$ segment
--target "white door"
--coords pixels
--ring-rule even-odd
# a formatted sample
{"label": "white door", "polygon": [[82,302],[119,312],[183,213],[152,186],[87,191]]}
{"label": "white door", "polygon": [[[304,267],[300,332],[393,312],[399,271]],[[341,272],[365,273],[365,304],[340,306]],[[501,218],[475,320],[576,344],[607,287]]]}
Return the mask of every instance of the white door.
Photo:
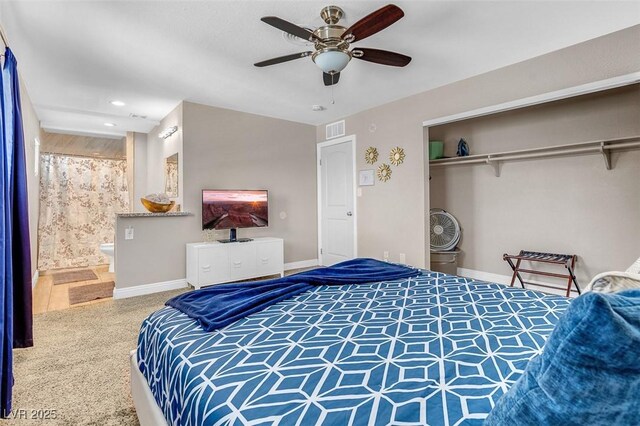
{"label": "white door", "polygon": [[345,142],[320,147],[320,223],[321,229],[320,242],[322,265],[332,265],[355,257],[355,239],[354,188],[353,139]]}

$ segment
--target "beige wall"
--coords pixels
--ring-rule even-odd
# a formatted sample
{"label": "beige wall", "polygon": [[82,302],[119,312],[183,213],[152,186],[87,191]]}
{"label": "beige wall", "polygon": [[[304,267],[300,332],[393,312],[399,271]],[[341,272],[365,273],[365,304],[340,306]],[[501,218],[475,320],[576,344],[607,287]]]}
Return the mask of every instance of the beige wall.
{"label": "beige wall", "polygon": [[[358,223],[359,255],[381,258],[384,250],[390,251],[392,261],[398,261],[400,252],[406,253],[408,262],[419,266],[428,265],[425,232],[425,220],[429,205],[428,169],[424,161],[424,142],[428,137],[421,127],[423,121],[535,95],[625,74],[640,71],[640,56],[632,53],[640,51],[640,25],[564,49],[381,106],[346,117],[346,134],[357,134],[358,170],[370,168],[363,159],[365,149],[369,146],[377,147],[381,155],[381,160],[385,161],[391,147],[398,145],[405,149],[407,158],[402,166],[393,169],[393,177],[389,182],[363,188],[363,196],[358,199]],[[325,126],[317,126],[317,141],[324,140]]]}
{"label": "beige wall", "polygon": [[24,137],[26,157],[27,183],[29,211],[29,225],[31,254],[32,276],[37,271],[38,235],[39,199],[39,177],[35,172],[35,166],[36,162],[35,153],[35,139],[43,140],[42,138],[39,120],[31,103],[27,90],[20,78],[20,89]]}
{"label": "beige wall", "polygon": [[[356,170],[376,169],[382,163],[390,164],[388,156],[391,149],[396,146],[404,148],[406,157],[404,163],[399,166],[392,166],[392,175],[390,180],[386,182],[375,181],[375,186],[362,186],[362,196],[357,198],[358,256],[382,259],[384,251],[389,251],[391,261],[400,262],[399,253],[406,253],[406,262],[413,265],[424,266],[424,223],[423,219],[425,187],[423,177],[422,133],[422,117],[409,110],[402,104],[393,103],[346,118],[346,135],[356,134]],[[371,166],[364,161],[364,151],[370,146],[377,148],[379,155],[378,162]],[[321,125],[318,129],[318,142],[324,140],[325,127]]]}
{"label": "beige wall", "polygon": [[[179,152],[184,165],[180,171],[184,211],[192,212],[193,216],[182,217],[118,218],[116,234],[116,287],[120,289],[145,284],[169,281],[185,278],[185,243],[204,240],[201,224],[201,190],[206,188],[217,189],[269,189],[269,227],[260,229],[242,229],[238,231],[240,237],[275,236],[285,240],[285,263],[317,259],[317,234],[315,160],[315,126],[307,125],[250,114],[186,102],[179,108],[181,115],[180,131],[184,141]],[[149,155],[147,159],[149,167],[164,157],[153,151],[157,145],[162,147],[155,131],[148,135]],[[148,192],[156,191],[159,179],[164,185],[164,175],[158,172],[149,171]],[[124,230],[129,226],[134,227],[134,240],[124,240]],[[228,238],[228,231],[216,231],[217,238]],[[170,126],[165,118],[159,128]],[[286,218],[279,217],[281,212],[286,213]]]}
{"label": "beige wall", "polygon": [[[239,237],[251,237],[268,236],[283,238],[285,243],[285,262],[303,261],[317,258],[317,238],[315,146],[315,127],[308,125],[229,110],[184,102],[185,143],[184,151],[188,166],[185,171],[185,209],[194,212],[193,227],[197,232],[192,234],[195,239],[201,234],[201,189],[265,189],[269,191],[269,227],[263,228],[239,229]],[[228,231],[217,231],[221,238],[228,238]],[[287,216],[283,219],[281,213]]]}
{"label": "beige wall", "polygon": [[135,207],[134,200],[135,193],[134,195],[135,166],[136,162],[135,137],[135,132],[127,132],[127,135],[125,139],[126,167],[127,187],[128,191],[129,207],[129,211],[133,211]]}
{"label": "beige wall", "polygon": [[[190,240],[186,234],[190,228],[189,220],[193,217],[141,217],[125,218],[117,217],[116,222],[115,252],[116,289],[128,288],[140,285],[185,279],[186,251],[185,244],[197,240]],[[125,231],[130,225],[134,230],[134,240],[125,240]]]}
{"label": "beige wall", "polygon": [[140,199],[148,194],[147,187],[147,177],[148,173],[147,158],[147,134],[134,132],[127,132],[126,141],[127,179],[130,204],[129,212],[146,212],[146,210],[140,201]]}
{"label": "beige wall", "polygon": [[[184,279],[186,259],[185,254],[185,243],[194,241],[189,239],[187,217],[144,217],[124,218],[118,217],[116,221],[115,250],[116,289],[128,288],[140,285]],[[177,152],[179,156],[179,164],[180,182],[183,178],[183,106],[181,102],[159,124],[146,135],[132,134],[135,160],[134,169],[134,197],[131,212],[146,212],[139,199],[150,193],[164,192],[164,166],[165,158]],[[163,129],[176,125],[179,130],[165,141],[158,136]],[[134,228],[134,240],[124,240],[125,230],[129,227]],[[182,204],[183,187],[180,183],[179,196],[176,200],[177,204]]]}
{"label": "beige wall", "polygon": [[[502,259],[502,253],[516,253],[521,249],[576,254],[580,255],[577,271],[579,281],[584,286],[594,274],[608,270],[625,270],[640,254],[640,150],[612,153],[613,170],[606,170],[601,154],[507,162],[501,166],[501,177],[494,177],[493,169],[484,165],[431,168],[431,206],[445,209],[458,218],[463,229],[461,267],[505,275],[511,270]],[[471,120],[429,128],[431,139],[445,140],[445,155],[454,156],[457,142],[462,136],[467,140],[473,153],[478,154],[633,136],[640,136],[640,85],[624,88]]]}
{"label": "beige wall", "polygon": [[[183,138],[183,103],[180,103],[177,107],[168,114],[160,123],[160,124],[147,134],[146,143],[147,148],[146,155],[146,167],[147,171],[146,190],[146,194],[151,193],[165,193],[165,159],[173,154],[178,153],[179,184],[178,197],[175,198],[176,204],[183,205],[184,181],[183,177],[184,173]],[[163,140],[157,135],[165,129],[174,126],[178,126],[178,131],[168,138]],[[138,199],[135,206],[141,204]]]}
{"label": "beige wall", "polygon": [[147,187],[147,173],[148,169],[147,164],[147,134],[139,133],[133,133],[133,149],[134,153],[133,176],[133,189],[129,189],[132,194],[133,200],[130,210],[134,212],[142,212],[147,211],[141,203],[140,199],[148,194]]}

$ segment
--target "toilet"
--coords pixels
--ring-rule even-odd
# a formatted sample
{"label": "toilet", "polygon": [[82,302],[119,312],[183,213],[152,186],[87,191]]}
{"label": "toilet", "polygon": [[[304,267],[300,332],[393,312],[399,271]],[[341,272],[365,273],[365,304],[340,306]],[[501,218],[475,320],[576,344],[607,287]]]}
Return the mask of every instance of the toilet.
{"label": "toilet", "polygon": [[109,267],[108,272],[112,272],[111,273],[115,272],[114,265],[114,243],[102,243],[104,244],[100,244],[100,251],[109,257]]}

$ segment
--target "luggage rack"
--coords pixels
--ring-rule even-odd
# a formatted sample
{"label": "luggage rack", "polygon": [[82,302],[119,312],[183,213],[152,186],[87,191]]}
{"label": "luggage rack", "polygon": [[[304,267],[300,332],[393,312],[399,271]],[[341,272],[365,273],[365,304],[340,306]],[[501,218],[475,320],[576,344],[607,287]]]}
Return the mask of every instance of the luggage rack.
{"label": "luggage rack", "polygon": [[[548,276],[558,278],[563,278],[567,279],[566,297],[570,296],[572,284],[574,284],[578,294],[582,294],[576,278],[574,271],[577,255],[537,252],[521,250],[518,255],[503,254],[503,258],[513,270],[510,286],[513,287],[516,277],[524,289],[526,284],[529,284],[542,287],[554,289],[558,289],[558,287],[543,284],[528,282],[523,280],[520,273],[524,273]],[[564,274],[542,271],[537,271],[529,269],[525,269],[520,266],[522,261],[538,262],[550,264],[562,265],[566,268],[568,273]],[[516,260],[515,265],[513,260]]]}

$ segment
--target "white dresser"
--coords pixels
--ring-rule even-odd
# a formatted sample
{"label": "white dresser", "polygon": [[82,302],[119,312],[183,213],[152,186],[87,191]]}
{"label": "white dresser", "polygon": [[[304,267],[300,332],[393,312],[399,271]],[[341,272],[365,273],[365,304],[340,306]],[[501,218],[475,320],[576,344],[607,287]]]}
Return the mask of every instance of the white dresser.
{"label": "white dresser", "polygon": [[283,240],[278,238],[257,238],[248,242],[218,243],[220,242],[191,243],[186,245],[186,274],[187,282],[197,289],[209,285],[279,274],[283,277],[284,267]]}

